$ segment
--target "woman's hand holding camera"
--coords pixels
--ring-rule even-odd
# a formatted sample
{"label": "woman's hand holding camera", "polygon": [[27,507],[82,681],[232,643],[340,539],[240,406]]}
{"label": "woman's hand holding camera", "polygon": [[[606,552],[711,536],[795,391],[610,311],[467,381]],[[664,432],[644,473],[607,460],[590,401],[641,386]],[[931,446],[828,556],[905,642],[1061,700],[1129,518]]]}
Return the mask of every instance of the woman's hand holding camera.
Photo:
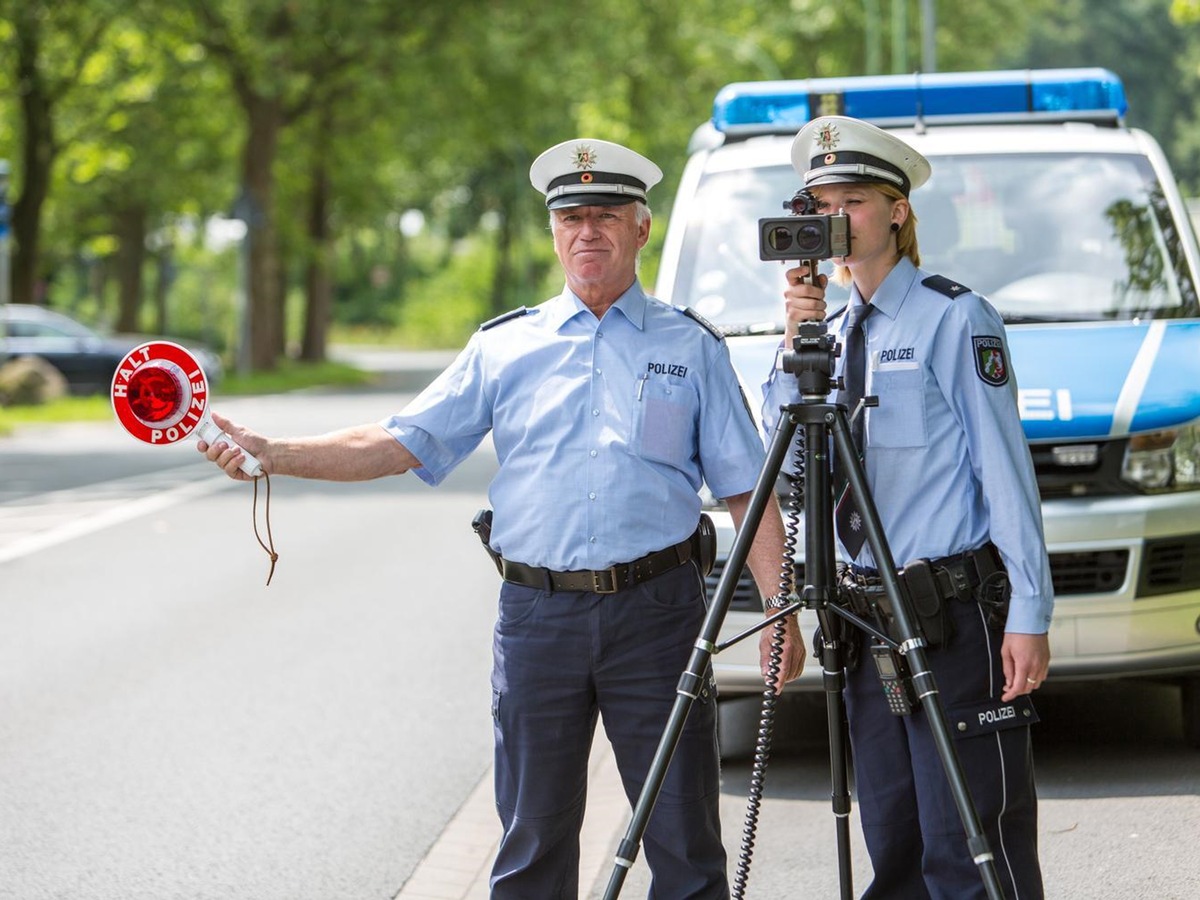
{"label": "woman's hand holding camera", "polygon": [[827,276],[818,274],[816,285],[812,284],[808,265],[802,264],[785,272],[788,288],[784,291],[786,320],[785,341],[789,343],[796,334],[799,323],[805,321],[822,321],[826,316],[825,289],[828,282]]}

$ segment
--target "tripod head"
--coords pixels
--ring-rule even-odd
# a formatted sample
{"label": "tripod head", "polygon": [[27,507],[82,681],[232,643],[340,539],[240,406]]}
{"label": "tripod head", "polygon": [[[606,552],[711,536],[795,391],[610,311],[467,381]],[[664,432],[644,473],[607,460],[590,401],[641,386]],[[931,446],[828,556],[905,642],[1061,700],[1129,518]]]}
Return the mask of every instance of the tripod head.
{"label": "tripod head", "polygon": [[800,322],[797,335],[793,339],[793,349],[782,354],[779,367],[785,372],[797,376],[803,403],[823,403],[835,385],[833,377],[834,363],[841,350],[834,335],[828,334],[826,323],[822,321]]}

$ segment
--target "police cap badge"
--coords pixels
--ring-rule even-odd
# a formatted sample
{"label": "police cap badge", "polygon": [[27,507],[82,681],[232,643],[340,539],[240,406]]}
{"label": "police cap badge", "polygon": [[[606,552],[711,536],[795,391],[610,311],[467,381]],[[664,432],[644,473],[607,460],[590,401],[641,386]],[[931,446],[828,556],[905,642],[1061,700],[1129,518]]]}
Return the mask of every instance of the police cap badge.
{"label": "police cap badge", "polygon": [[821,116],[807,123],[798,133],[792,144],[791,157],[794,168],[803,176],[806,187],[836,183],[859,182],[892,184],[906,196],[929,179],[931,168],[925,157],[894,135],[862,120],[843,116]]}
{"label": "police cap badge", "polygon": [[531,184],[546,196],[546,206],[551,209],[595,205],[621,205],[640,200],[645,202],[648,190],[661,180],[662,173],[658,166],[638,153],[616,143],[595,139],[580,138],[561,143],[543,152],[533,163],[530,170]]}

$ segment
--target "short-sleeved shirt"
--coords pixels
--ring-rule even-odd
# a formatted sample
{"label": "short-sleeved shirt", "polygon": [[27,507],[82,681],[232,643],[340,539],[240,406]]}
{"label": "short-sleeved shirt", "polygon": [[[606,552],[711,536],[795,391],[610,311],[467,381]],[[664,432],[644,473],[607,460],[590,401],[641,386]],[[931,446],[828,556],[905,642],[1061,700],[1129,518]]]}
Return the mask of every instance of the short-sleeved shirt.
{"label": "short-sleeved shirt", "polygon": [[[1006,564],[1013,590],[1007,630],[1022,633],[1047,632],[1054,602],[1035,474],[1018,413],[1016,389],[1002,320],[993,307],[979,295],[919,269],[905,258],[894,267],[871,299],[875,309],[865,322],[867,370],[865,393],[879,397],[879,407],[866,409],[864,458],[867,480],[895,561],[948,556],[994,542]],[[799,402],[794,379],[775,372],[765,386],[764,425],[773,429],[782,404]],[[855,287],[846,310],[831,319],[830,328],[844,347],[847,310],[864,302]],[[870,548],[864,546],[855,562],[867,567],[875,567]]]}
{"label": "short-sleeved shirt", "polygon": [[764,461],[764,449],[720,334],[691,314],[647,296],[636,280],[599,321],[570,290],[531,309],[480,328],[446,371],[400,413],[380,423],[422,463],[414,472],[435,486],[490,433],[500,467],[488,490],[494,513],[491,545],[506,558],[556,570],[599,569],[638,558],[686,539],[696,529],[701,507],[698,492],[704,482],[718,498],[752,491]]}

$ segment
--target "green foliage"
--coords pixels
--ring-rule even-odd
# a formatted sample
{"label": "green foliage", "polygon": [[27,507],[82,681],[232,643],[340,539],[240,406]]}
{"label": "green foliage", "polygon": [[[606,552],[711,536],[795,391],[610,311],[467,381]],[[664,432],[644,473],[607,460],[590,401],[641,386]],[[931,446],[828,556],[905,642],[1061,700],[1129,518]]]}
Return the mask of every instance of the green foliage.
{"label": "green foliage", "polygon": [[[496,0],[432,4],[419,0],[76,0],[0,0],[0,146],[12,155],[14,196],[25,181],[22,122],[15,51],[23,36],[39,36],[38,83],[54,98],[52,179],[43,217],[40,273],[52,303],[112,324],[118,317],[118,275],[127,285],[129,243],[142,243],[140,329],[154,331],[161,323],[149,297],[166,272],[165,330],[227,351],[237,346],[241,261],[236,247],[206,246],[200,222],[231,209],[246,177],[249,109],[271,103],[281,122],[271,169],[289,347],[300,333],[309,263],[332,259],[334,324],[372,329],[416,346],[455,346],[496,311],[541,301],[562,288],[541,199],[527,182],[528,163],[546,146],[578,135],[620,140],[658,161],[666,177],[651,197],[656,219],[640,275],[651,286],[691,131],[708,117],[715,92],[732,81],[909,71],[923,66],[921,4],[889,0],[835,4],[820,0],[691,0],[617,0],[589,6]],[[1130,91],[1131,121],[1160,138],[1185,184],[1200,187],[1200,0],[1136,0],[1107,4],[1078,0],[942,0],[935,4],[938,69],[1099,65],[1118,71]],[[400,216],[415,209],[426,219],[420,236],[400,234]],[[328,207],[315,213],[312,201],[321,178],[327,179]],[[140,219],[146,236],[127,229]]]}
{"label": "green foliage", "polygon": [[370,384],[374,378],[371,374],[342,363],[326,362],[311,364],[285,360],[275,371],[263,373],[254,373],[244,376],[230,374],[220,383],[219,390],[222,396],[271,394],[320,386],[353,387]]}
{"label": "green foliage", "polygon": [[[370,384],[374,378],[372,374],[341,363],[306,364],[286,362],[274,372],[256,374],[244,377],[229,374],[218,388],[222,396],[271,394],[322,386],[354,387]],[[11,434],[18,426],[53,424],[72,422],[114,422],[111,400],[105,394],[85,397],[65,396],[35,405],[0,405],[0,436]]]}
{"label": "green foliage", "polygon": [[72,422],[97,422],[112,421],[114,416],[110,399],[106,396],[97,395],[86,397],[65,397],[42,404],[22,406],[0,406],[0,436],[10,434],[19,426],[67,423]]}
{"label": "green foliage", "polygon": [[1124,81],[1129,102],[1128,124],[1148,130],[1162,144],[1185,190],[1200,191],[1200,26],[1186,23],[1187,9],[1197,4],[1166,0],[1126,0],[1119,4],[1099,4],[1085,0],[1062,0],[1046,7],[1037,20],[1044,26],[1033,30],[1024,46],[1008,51],[1007,59],[1014,65],[1040,67],[1099,66],[1114,70]]}
{"label": "green foliage", "polygon": [[495,249],[482,237],[470,237],[458,242],[445,264],[439,267],[424,280],[419,291],[412,294],[401,308],[396,321],[396,334],[400,341],[408,346],[452,347],[461,345],[480,323],[490,317],[487,303],[489,286],[496,259]]}

